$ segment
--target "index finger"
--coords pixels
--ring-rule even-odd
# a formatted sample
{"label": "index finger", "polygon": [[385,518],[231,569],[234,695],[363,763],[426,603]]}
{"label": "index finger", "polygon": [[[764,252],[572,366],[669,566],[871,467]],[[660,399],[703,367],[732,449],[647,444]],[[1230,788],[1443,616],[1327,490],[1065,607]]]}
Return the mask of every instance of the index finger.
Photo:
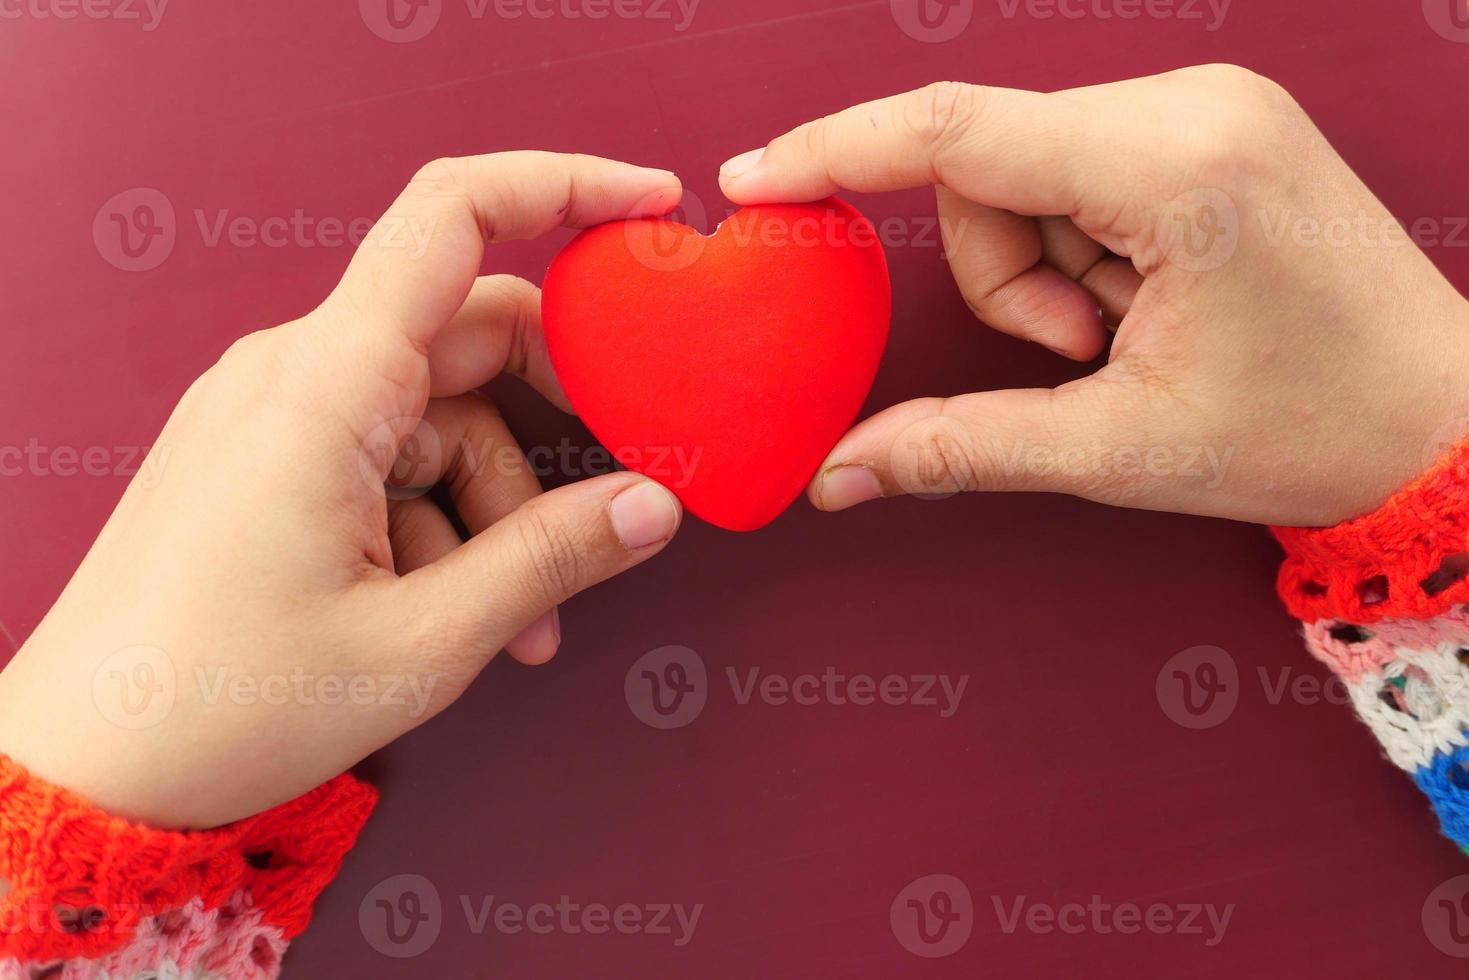
{"label": "index finger", "polygon": [[806,124],[772,141],[766,148],[739,155],[721,167],[721,188],[736,203],[818,200],[843,189],[861,192],[896,190],[938,183],[977,203],[1031,215],[1077,215],[1087,204],[1084,192],[1091,176],[1114,165],[1122,148],[1099,120],[1102,112],[1059,95],[942,81],[908,93],[861,104]]}
{"label": "index finger", "polygon": [[558,227],[583,227],[619,218],[657,216],[671,210],[681,198],[681,185],[675,174],[591,156],[532,151],[519,151],[437,160],[422,168],[369,232],[328,302],[350,309],[352,328],[371,339],[403,339],[424,350],[468,297],[480,269],[486,243],[536,237]]}

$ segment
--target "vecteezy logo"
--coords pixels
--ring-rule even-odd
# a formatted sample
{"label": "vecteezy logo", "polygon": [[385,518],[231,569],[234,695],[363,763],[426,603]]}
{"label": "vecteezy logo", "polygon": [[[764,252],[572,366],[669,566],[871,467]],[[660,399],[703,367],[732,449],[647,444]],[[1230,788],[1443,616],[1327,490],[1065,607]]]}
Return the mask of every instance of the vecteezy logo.
{"label": "vecteezy logo", "polygon": [[1425,18],[1432,29],[1445,39],[1458,43],[1469,43],[1469,0],[1423,0],[1423,10]]}
{"label": "vecteezy logo", "polygon": [[968,27],[974,14],[974,0],[890,0],[891,13],[895,22],[904,33],[915,40],[927,43],[941,43],[954,39]]}
{"label": "vecteezy logo", "polygon": [[437,888],[424,876],[413,874],[400,874],[384,880],[368,892],[359,906],[359,925],[362,935],[376,951],[392,958],[414,958],[427,951],[436,941],[443,925],[442,904]]}
{"label": "vecteezy logo", "polygon": [[1426,899],[1422,909],[1422,924],[1426,936],[1436,949],[1449,956],[1457,958],[1469,958],[1469,875],[1460,875],[1445,882],[1432,891]]}
{"label": "vecteezy logo", "polygon": [[918,420],[902,431],[892,445],[890,456],[892,478],[906,494],[925,501],[937,501],[950,498],[967,488],[975,487],[978,477],[968,447],[969,436],[951,417],[935,416]]}
{"label": "vecteezy logo", "polygon": [[364,440],[359,457],[359,470],[372,489],[383,491],[389,500],[409,500],[429,493],[442,473],[445,459],[443,443],[435,428],[425,420],[408,417],[387,420],[374,427]]}
{"label": "vecteezy logo", "polygon": [[1237,664],[1228,652],[1216,646],[1196,646],[1179,652],[1169,659],[1158,673],[1155,688],[1158,703],[1167,717],[1181,726],[1192,729],[1207,729],[1221,724],[1231,716],[1238,702],[1240,687]]}
{"label": "vecteezy logo", "polygon": [[709,688],[705,664],[697,652],[689,648],[675,645],[652,650],[635,661],[625,676],[624,693],[627,704],[637,718],[651,727],[664,730],[680,728],[691,724],[701,713],[707,702]]}
{"label": "vecteezy logo", "polygon": [[164,651],[154,646],[138,645],[117,651],[103,660],[94,673],[92,683],[93,702],[105,719],[122,728],[138,730],[152,727],[163,721],[171,712],[177,693],[177,676],[172,661]]}
{"label": "vecteezy logo", "polygon": [[1239,246],[1241,227],[1238,210],[1232,198],[1223,191],[1212,188],[1201,188],[1175,197],[1160,213],[1155,231],[1158,245],[1167,261],[1174,266],[1193,272],[1213,271],[1223,266],[1232,258]]}
{"label": "vecteezy logo", "polygon": [[359,12],[364,23],[379,38],[394,43],[410,43],[426,37],[438,24],[442,11],[442,0],[359,0]]}
{"label": "vecteezy logo", "polygon": [[100,255],[113,266],[126,272],[145,272],[160,266],[173,251],[177,237],[177,226],[174,209],[170,201],[161,191],[151,188],[139,187],[120,192],[103,204],[94,217],[93,230],[94,243]]}
{"label": "vecteezy logo", "polygon": [[[710,240],[703,232],[708,226],[708,212],[700,198],[691,191],[683,190],[677,210],[682,212],[684,217],[681,223],[671,214],[661,218],[630,221],[624,224],[625,242],[634,260],[644,267],[656,272],[677,272],[696,264]],[[655,191],[636,202],[632,214],[657,214],[668,204],[658,199],[671,191]],[[679,222],[696,232],[691,234],[678,227]]]}
{"label": "vecteezy logo", "polygon": [[966,944],[972,932],[974,921],[972,897],[965,883],[953,875],[933,874],[916,879],[899,892],[890,909],[890,926],[899,943],[910,952],[923,958],[938,958],[952,955]]}

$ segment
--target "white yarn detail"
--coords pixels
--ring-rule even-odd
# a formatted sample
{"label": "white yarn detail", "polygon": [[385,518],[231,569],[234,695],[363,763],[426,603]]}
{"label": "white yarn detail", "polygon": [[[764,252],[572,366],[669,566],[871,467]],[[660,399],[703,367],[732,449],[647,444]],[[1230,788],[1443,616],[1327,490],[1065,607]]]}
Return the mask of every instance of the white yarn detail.
{"label": "white yarn detail", "polygon": [[1411,772],[1429,764],[1436,753],[1447,753],[1469,743],[1469,670],[1458,659],[1459,644],[1446,642],[1432,648],[1417,650],[1394,646],[1395,659],[1385,664],[1380,675],[1368,675],[1346,686],[1358,714],[1371,729],[1394,765]]}

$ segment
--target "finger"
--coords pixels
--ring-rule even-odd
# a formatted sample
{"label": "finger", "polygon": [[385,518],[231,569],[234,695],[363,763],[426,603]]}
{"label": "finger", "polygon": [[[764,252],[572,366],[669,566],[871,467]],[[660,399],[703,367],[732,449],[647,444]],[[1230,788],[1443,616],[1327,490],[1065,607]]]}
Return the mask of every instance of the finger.
{"label": "finger", "polygon": [[[459,534],[445,513],[427,496],[389,502],[389,533],[397,574],[404,575],[427,566],[451,553],[463,543]],[[558,650],[561,636],[559,610],[554,607],[505,644],[505,650],[518,662],[534,666],[549,661]]]}
{"label": "finger", "polygon": [[[505,517],[446,557],[395,582],[384,583],[393,593],[388,598],[410,631],[426,622],[430,629],[420,631],[414,640],[449,657],[464,658],[470,669],[477,669],[512,637],[527,628],[547,610],[588,587],[621,573],[658,553],[676,533],[683,513],[674,495],[655,482],[634,473],[616,473],[566,486],[542,495]],[[415,611],[434,609],[433,617],[421,618]]]}
{"label": "finger", "polygon": [[402,576],[425,566],[452,552],[461,542],[460,536],[448,518],[431,499],[424,495],[407,499],[390,501],[388,507],[388,531],[396,572]]}
{"label": "finger", "polygon": [[[406,444],[392,475],[392,482],[402,488],[443,485],[468,534],[476,536],[542,493],[542,488],[507,424],[491,401],[475,392],[456,397],[429,401],[419,430]],[[507,652],[522,663],[541,664],[555,655],[560,638],[559,617],[556,608],[548,608],[525,630],[506,644]],[[407,515],[412,522],[407,529],[426,540],[431,517],[416,508]],[[439,528],[431,538],[438,547],[429,562],[446,556],[461,543],[451,524],[452,544],[442,547],[446,539]]]}
{"label": "finger", "polygon": [[1097,498],[1108,493],[1107,481],[1128,475],[1108,470],[1098,458],[1107,452],[1100,447],[1127,443],[1131,422],[1120,400],[1105,395],[1107,388],[1093,379],[1060,389],[1007,390],[916,400],[889,408],[857,425],[834,447],[809,488],[809,497],[820,510],[837,511],[871,499],[909,494],[950,494],[962,491],[1055,491]]}
{"label": "finger", "polygon": [[539,288],[524,279],[508,275],[493,275],[477,278],[468,297],[429,348],[430,396],[436,398],[456,396],[480,387],[504,372],[519,377],[564,411],[573,412],[550,363],[540,317],[541,294]]}
{"label": "finger", "polygon": [[424,413],[422,427],[436,443],[428,452],[416,452],[411,469],[395,468],[393,476],[396,483],[421,487],[443,483],[467,531],[475,536],[541,493],[541,485],[499,411],[489,399],[475,392],[452,398],[430,400]]}
{"label": "finger", "polygon": [[1107,340],[1095,299],[1081,286],[1043,261],[1042,235],[1034,219],[969,201],[942,186],[937,189],[940,224],[947,255],[962,294],[976,316],[1001,332],[1041,344],[1063,356],[1083,361],[1097,357]]}
{"label": "finger", "polygon": [[440,333],[471,296],[487,243],[536,236],[559,226],[585,226],[617,218],[663,214],[677,204],[682,189],[675,175],[598,158],[524,151],[436,161],[421,170],[364,239],[337,288],[308,322],[317,348],[310,351],[322,387],[357,439],[367,441],[383,425],[389,438],[406,437],[430,393],[428,353]]}
{"label": "finger", "polygon": [[802,126],[772,141],[766,148],[739,155],[720,168],[723,193],[738,203],[815,200],[841,190],[884,191],[941,183],[972,201],[1020,213],[1080,215],[1110,224],[1122,223],[1129,233],[1141,218],[1132,208],[1112,207],[1119,200],[1128,201],[1123,161],[1134,157],[1104,110],[1056,95],[945,82],[904,94],[859,105]]}
{"label": "finger", "polygon": [[1090,293],[1102,310],[1104,322],[1110,325],[1118,324],[1129,312],[1144,279],[1130,261],[1117,256],[1080,230],[1068,217],[1045,217],[1038,220],[1045,260]]}
{"label": "finger", "polygon": [[559,227],[583,227],[618,218],[664,214],[678,203],[682,188],[674,174],[590,156],[521,151],[437,160],[422,168],[365,238],[332,296],[365,316],[361,330],[425,347],[466,300],[481,266],[485,244],[536,237]]}

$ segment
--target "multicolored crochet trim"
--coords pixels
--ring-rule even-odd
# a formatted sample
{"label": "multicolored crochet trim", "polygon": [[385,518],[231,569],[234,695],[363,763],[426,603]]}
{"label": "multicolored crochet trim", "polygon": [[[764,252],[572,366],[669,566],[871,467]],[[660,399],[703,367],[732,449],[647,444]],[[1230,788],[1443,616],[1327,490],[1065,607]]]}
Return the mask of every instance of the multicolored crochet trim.
{"label": "multicolored crochet trim", "polygon": [[1358,715],[1370,726],[1391,762],[1410,773],[1430,800],[1444,833],[1469,854],[1469,449],[1469,447],[1469,442],[1453,448],[1433,468],[1370,515],[1327,529],[1274,528],[1274,534],[1288,553],[1277,584],[1289,611],[1304,622],[1307,647],[1344,681]]}
{"label": "multicolored crochet trim", "polygon": [[0,755],[0,881],[9,885],[0,897],[0,980],[131,978],[140,976],[254,978],[277,977],[286,944],[307,926],[312,903],[336,873],[375,804],[376,790],[346,774],[292,801],[261,814],[215,830],[171,832],[152,829],[111,816],[69,792],[40,780],[6,757]]}

